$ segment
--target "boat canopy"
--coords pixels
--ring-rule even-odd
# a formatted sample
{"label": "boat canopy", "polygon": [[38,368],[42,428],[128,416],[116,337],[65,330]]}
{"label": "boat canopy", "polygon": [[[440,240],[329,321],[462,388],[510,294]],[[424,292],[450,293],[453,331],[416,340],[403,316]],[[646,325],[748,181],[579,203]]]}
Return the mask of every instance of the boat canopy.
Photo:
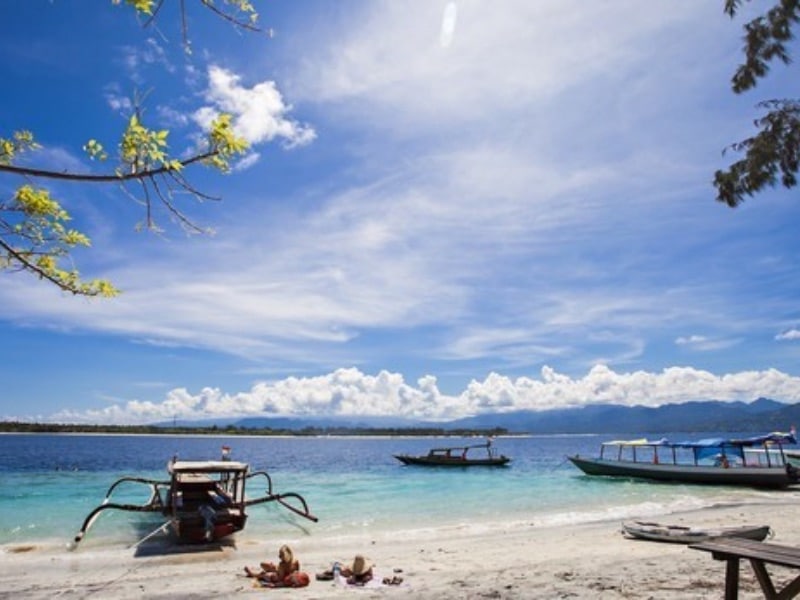
{"label": "boat canopy", "polygon": [[671,445],[667,439],[663,438],[660,440],[647,440],[645,437],[640,439],[630,440],[619,440],[603,442],[602,446],[652,446]]}
{"label": "boat canopy", "polygon": [[185,472],[206,473],[216,473],[237,472],[246,473],[249,467],[247,463],[223,460],[224,461],[188,461],[179,460],[169,463],[168,467],[169,473],[181,473]]}
{"label": "boat canopy", "polygon": [[695,441],[687,441],[669,444],[673,446],[692,448],[733,447],[744,447],[761,446],[771,444],[795,444],[797,443],[794,433],[789,433],[773,432],[768,434],[754,437],[737,439],[712,438]]}
{"label": "boat canopy", "polygon": [[693,441],[670,442],[666,437],[659,440],[649,440],[645,438],[632,440],[619,440],[603,442],[602,446],[664,446],[699,449],[708,448],[762,446],[772,444],[797,444],[794,433],[773,432],[765,435],[737,439],[719,438],[710,438]]}

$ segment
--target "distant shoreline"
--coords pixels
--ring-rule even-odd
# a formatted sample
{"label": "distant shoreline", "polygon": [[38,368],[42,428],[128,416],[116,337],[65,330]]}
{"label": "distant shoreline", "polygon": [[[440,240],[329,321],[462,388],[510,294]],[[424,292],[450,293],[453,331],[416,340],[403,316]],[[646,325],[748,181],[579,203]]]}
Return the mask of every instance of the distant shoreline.
{"label": "distant shoreline", "polygon": [[139,425],[122,426],[110,425],[89,425],[6,422],[0,422],[0,434],[57,434],[80,435],[155,435],[159,436],[186,435],[221,437],[329,437],[500,437],[528,436],[527,432],[510,432],[504,428],[478,429],[415,428],[411,427],[386,428],[368,427],[306,427],[302,429],[274,428],[253,428],[230,426],[194,427]]}

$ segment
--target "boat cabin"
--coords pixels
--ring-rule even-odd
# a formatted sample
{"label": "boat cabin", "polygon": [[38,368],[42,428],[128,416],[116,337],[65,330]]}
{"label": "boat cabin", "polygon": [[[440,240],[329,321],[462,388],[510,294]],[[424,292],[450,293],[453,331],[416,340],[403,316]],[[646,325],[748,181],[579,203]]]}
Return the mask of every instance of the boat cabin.
{"label": "boat cabin", "polygon": [[244,510],[245,502],[245,483],[248,472],[248,464],[229,461],[173,461],[168,467],[171,477],[166,513],[172,516],[174,529],[179,539],[190,542],[209,541],[222,538],[244,528],[247,517]]}

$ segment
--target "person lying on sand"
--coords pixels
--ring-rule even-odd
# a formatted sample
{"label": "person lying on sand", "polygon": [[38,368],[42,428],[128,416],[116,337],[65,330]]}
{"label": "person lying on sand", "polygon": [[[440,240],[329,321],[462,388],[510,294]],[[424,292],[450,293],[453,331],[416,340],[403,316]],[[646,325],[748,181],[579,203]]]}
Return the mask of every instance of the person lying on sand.
{"label": "person lying on sand", "polygon": [[276,566],[273,562],[264,562],[260,563],[261,571],[245,566],[244,570],[248,577],[252,577],[258,579],[262,586],[269,587],[303,587],[309,584],[309,578],[307,574],[300,571],[300,566],[299,561],[295,558],[291,549],[288,545],[283,545],[278,552],[279,562]]}
{"label": "person lying on sand", "polygon": [[[338,562],[334,562],[331,568],[317,574],[316,579],[320,581],[328,581],[336,579],[341,583],[358,586],[363,586],[369,582],[376,576],[373,570],[373,564],[364,555],[356,555],[351,565],[345,566]],[[403,577],[395,574],[402,573],[402,569],[396,568],[394,571],[395,575],[391,577],[385,577],[381,580],[383,585],[399,585],[403,583]],[[336,578],[341,575],[341,579]]]}

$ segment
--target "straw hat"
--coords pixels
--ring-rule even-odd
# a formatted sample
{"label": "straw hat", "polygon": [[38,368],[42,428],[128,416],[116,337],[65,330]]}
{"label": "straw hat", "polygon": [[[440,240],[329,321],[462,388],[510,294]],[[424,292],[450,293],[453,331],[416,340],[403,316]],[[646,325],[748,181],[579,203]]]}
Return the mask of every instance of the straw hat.
{"label": "straw hat", "polygon": [[370,570],[372,565],[370,563],[363,555],[356,555],[353,562],[351,569],[353,574],[357,576],[363,575]]}
{"label": "straw hat", "polygon": [[294,559],[292,551],[288,545],[283,545],[280,549],[278,554],[280,561],[288,563],[292,563]]}

